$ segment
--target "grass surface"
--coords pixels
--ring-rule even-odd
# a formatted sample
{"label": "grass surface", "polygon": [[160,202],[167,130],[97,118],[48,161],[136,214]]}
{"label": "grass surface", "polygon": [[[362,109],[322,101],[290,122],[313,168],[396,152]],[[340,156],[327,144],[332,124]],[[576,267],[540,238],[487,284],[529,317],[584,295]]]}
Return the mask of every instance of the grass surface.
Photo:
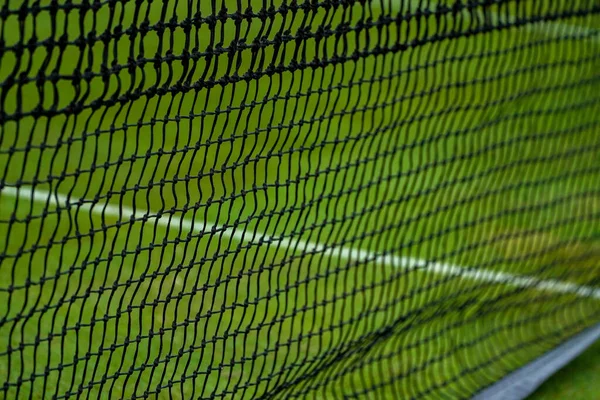
{"label": "grass surface", "polygon": [[531,397],[532,400],[542,400],[563,399],[567,398],[574,399],[590,399],[596,397],[598,392],[597,378],[600,371],[600,342],[597,342],[569,364],[559,371],[540,387]]}
{"label": "grass surface", "polygon": [[[18,183],[97,204],[91,209],[0,194],[0,302],[7,305],[0,317],[0,368],[6,398],[65,396],[77,392],[88,398],[164,398],[292,396],[377,395],[384,397],[466,397],[600,319],[597,300],[431,273],[426,268],[385,262],[385,258],[347,260],[341,248],[449,262],[462,266],[594,286],[599,276],[598,99],[600,57],[589,32],[563,29],[558,36],[545,29],[513,28],[429,41],[441,22],[422,16],[318,40],[290,41],[276,48],[277,31],[341,25],[410,11],[388,3],[366,7],[358,4],[293,15],[276,15],[268,25],[226,22],[212,31],[204,22],[188,36],[182,27],[94,43],[83,49],[69,44],[64,51],[3,52],[0,81],[25,75],[22,84],[2,87],[4,119],[0,141],[0,181],[12,187]],[[218,13],[220,5],[128,2],[86,13],[59,11],[55,24],[47,11],[19,23],[17,15],[6,17],[2,29],[7,48],[22,42],[65,36],[74,41],[83,29],[101,32],[129,26]],[[254,58],[250,49],[189,61],[154,64],[152,58],[230,45],[238,37],[267,39]],[[414,44],[403,50],[272,74],[263,73],[268,67],[369,51],[397,42]],[[150,214],[148,220],[102,211],[106,204]],[[527,15],[533,3],[510,3],[497,11]],[[464,12],[452,30],[464,31],[480,23]],[[568,23],[588,27],[599,26],[597,16],[568,18]],[[303,240],[335,247],[332,251],[306,251]],[[256,71],[254,79],[221,86],[219,82]],[[131,53],[143,55],[134,69],[122,68]],[[267,244],[251,232],[287,239]],[[58,79],[37,83],[35,70]],[[187,93],[176,88],[185,83],[202,83]],[[182,221],[204,226],[206,230],[182,228]],[[88,71],[87,79],[75,80],[72,71]],[[53,113],[66,107],[79,108],[75,114]],[[174,217],[172,227],[154,222]],[[241,241],[230,232],[249,232]],[[33,118],[42,109],[52,117]]]}

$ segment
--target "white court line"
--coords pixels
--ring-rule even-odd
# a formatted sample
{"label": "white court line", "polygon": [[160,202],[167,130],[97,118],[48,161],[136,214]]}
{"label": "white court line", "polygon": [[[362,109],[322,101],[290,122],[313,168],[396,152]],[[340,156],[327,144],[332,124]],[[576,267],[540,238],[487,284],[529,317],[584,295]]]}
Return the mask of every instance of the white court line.
{"label": "white court line", "polygon": [[[543,34],[552,37],[568,34],[573,35],[577,34],[581,36],[587,36],[590,42],[597,45],[600,44],[600,38],[599,34],[600,30],[594,29],[579,25],[553,21],[538,23],[529,23],[520,26],[528,31]],[[510,18],[509,23],[517,20],[514,18]]]}
{"label": "white court line", "polygon": [[[572,24],[555,21],[545,21],[543,22],[531,22],[518,26],[530,32],[546,35],[545,36],[555,37],[567,34],[573,35],[577,34],[583,36],[588,36],[591,43],[600,44],[599,30],[576,24]],[[513,24],[518,20],[514,15],[509,15],[507,22],[505,16],[500,17],[500,15],[494,12],[489,14],[494,21],[501,21]]]}
{"label": "white court line", "polygon": [[[584,26],[557,21],[552,21],[528,22],[516,28],[521,28],[533,33],[535,33],[551,37],[555,37],[566,34],[588,36],[590,42],[596,45],[600,45],[600,29],[595,29]],[[508,15],[504,14],[501,15],[496,12],[488,11],[488,14],[495,23],[502,21],[503,23],[514,24],[517,22],[517,17],[511,14]],[[410,4],[415,7],[419,6],[421,2],[420,0],[409,0]],[[482,16],[482,8],[478,9],[480,16]],[[434,5],[438,5],[437,1]],[[402,0],[395,0],[401,2]]]}
{"label": "white court line", "polygon": [[67,196],[29,187],[16,188],[6,187],[0,190],[0,200],[5,196],[47,204],[57,207],[91,211],[95,215],[119,218],[123,221],[146,218],[156,225],[170,229],[181,229],[194,233],[205,232],[209,234],[213,228],[217,230],[224,236],[240,242],[268,246],[276,243],[281,247],[296,250],[300,252],[318,252],[325,256],[335,256],[347,261],[376,261],[386,266],[407,269],[416,269],[441,275],[461,277],[466,279],[496,284],[503,284],[520,288],[529,288],[561,294],[571,294],[579,296],[600,299],[600,288],[580,285],[562,281],[541,279],[530,276],[505,273],[484,269],[474,269],[446,263],[428,261],[424,259],[391,255],[382,255],[372,251],[356,248],[330,246],[314,242],[288,238],[279,238],[257,231],[249,231],[243,232],[214,223],[199,222],[169,214],[159,216],[137,211],[127,207],[121,207],[108,203],[91,204],[88,200],[82,205],[78,205],[80,199],[70,200]]}

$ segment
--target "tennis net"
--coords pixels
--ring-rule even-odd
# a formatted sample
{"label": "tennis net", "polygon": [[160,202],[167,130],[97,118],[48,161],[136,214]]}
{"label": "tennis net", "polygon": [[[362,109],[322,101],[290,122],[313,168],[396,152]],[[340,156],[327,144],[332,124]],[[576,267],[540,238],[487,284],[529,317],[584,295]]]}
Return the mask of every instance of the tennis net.
{"label": "tennis net", "polygon": [[185,0],[5,0],[0,7],[0,303],[0,393],[2,398],[468,398],[600,321],[600,185],[600,34],[600,4],[594,0],[552,1],[498,0],[447,1],[409,0]]}

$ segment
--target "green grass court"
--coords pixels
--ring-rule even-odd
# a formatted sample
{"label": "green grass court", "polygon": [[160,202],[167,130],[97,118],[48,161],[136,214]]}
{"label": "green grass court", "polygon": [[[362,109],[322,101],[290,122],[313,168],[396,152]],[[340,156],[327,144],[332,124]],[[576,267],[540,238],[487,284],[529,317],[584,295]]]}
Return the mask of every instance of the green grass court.
{"label": "green grass court", "polygon": [[577,399],[594,398],[596,391],[596,386],[594,382],[597,372],[600,367],[600,363],[598,363],[600,347],[600,342],[597,342],[576,359],[560,371],[554,376],[540,387],[532,397],[534,399],[559,399],[568,397]]}
{"label": "green grass court", "polygon": [[[107,47],[100,41],[82,51],[74,44],[48,54],[45,48],[1,55],[0,82],[20,74],[33,79],[2,94],[5,114],[24,113],[18,121],[6,121],[0,129],[0,183],[25,185],[23,192],[0,190],[0,304],[0,373],[11,386],[2,395],[7,399],[80,392],[87,398],[198,398],[238,396],[252,398],[276,391],[280,397],[374,396],[378,398],[455,398],[467,396],[556,346],[571,335],[600,320],[599,299],[436,273],[423,266],[398,265],[398,257],[411,257],[475,269],[594,287],[598,284],[600,252],[598,221],[600,215],[598,109],[600,82],[599,17],[593,14],[560,21],[560,41],[550,21],[533,27],[509,28],[425,43],[406,50],[269,75],[222,86],[218,80],[300,60],[320,59],[431,37],[452,19],[414,18],[399,25],[384,23],[356,33],[262,47],[253,59],[251,49],[188,62],[143,63],[133,72],[117,68],[103,81],[101,65],[127,65],[130,55],[183,55],[185,50],[228,47],[235,37],[277,37],[277,31],[359,22],[402,11],[393,3],[348,6],[276,17],[265,25],[228,22],[211,31],[205,23],[187,35],[182,28],[111,40]],[[80,27],[78,12],[59,12],[53,23],[47,11],[24,21],[9,17],[1,29],[7,46],[65,35],[73,41],[84,28],[98,33],[123,27],[217,13],[208,1],[198,11],[185,2],[129,3],[88,13]],[[214,87],[149,96],[92,110],[91,104],[160,87],[211,80]],[[75,98],[84,107],[80,114],[34,119],[28,112],[66,108]],[[38,70],[64,78],[35,85]],[[66,78],[76,70],[90,72],[78,85]],[[502,11],[516,15],[531,7],[514,3]],[[344,256],[359,249],[373,258]],[[480,22],[465,17],[461,30]],[[70,197],[70,207],[58,200],[58,195]],[[229,13],[240,7],[228,0]],[[263,4],[252,0],[255,11]]]}

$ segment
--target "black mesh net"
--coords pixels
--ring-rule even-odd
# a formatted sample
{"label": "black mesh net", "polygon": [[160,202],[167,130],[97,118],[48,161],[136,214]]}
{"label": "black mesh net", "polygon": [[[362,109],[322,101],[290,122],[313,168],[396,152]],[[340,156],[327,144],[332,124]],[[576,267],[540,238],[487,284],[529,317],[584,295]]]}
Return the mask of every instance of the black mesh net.
{"label": "black mesh net", "polygon": [[0,8],[0,398],[349,398],[467,398],[600,320],[600,155],[600,3],[596,0],[548,1],[305,0],[2,0]]}

